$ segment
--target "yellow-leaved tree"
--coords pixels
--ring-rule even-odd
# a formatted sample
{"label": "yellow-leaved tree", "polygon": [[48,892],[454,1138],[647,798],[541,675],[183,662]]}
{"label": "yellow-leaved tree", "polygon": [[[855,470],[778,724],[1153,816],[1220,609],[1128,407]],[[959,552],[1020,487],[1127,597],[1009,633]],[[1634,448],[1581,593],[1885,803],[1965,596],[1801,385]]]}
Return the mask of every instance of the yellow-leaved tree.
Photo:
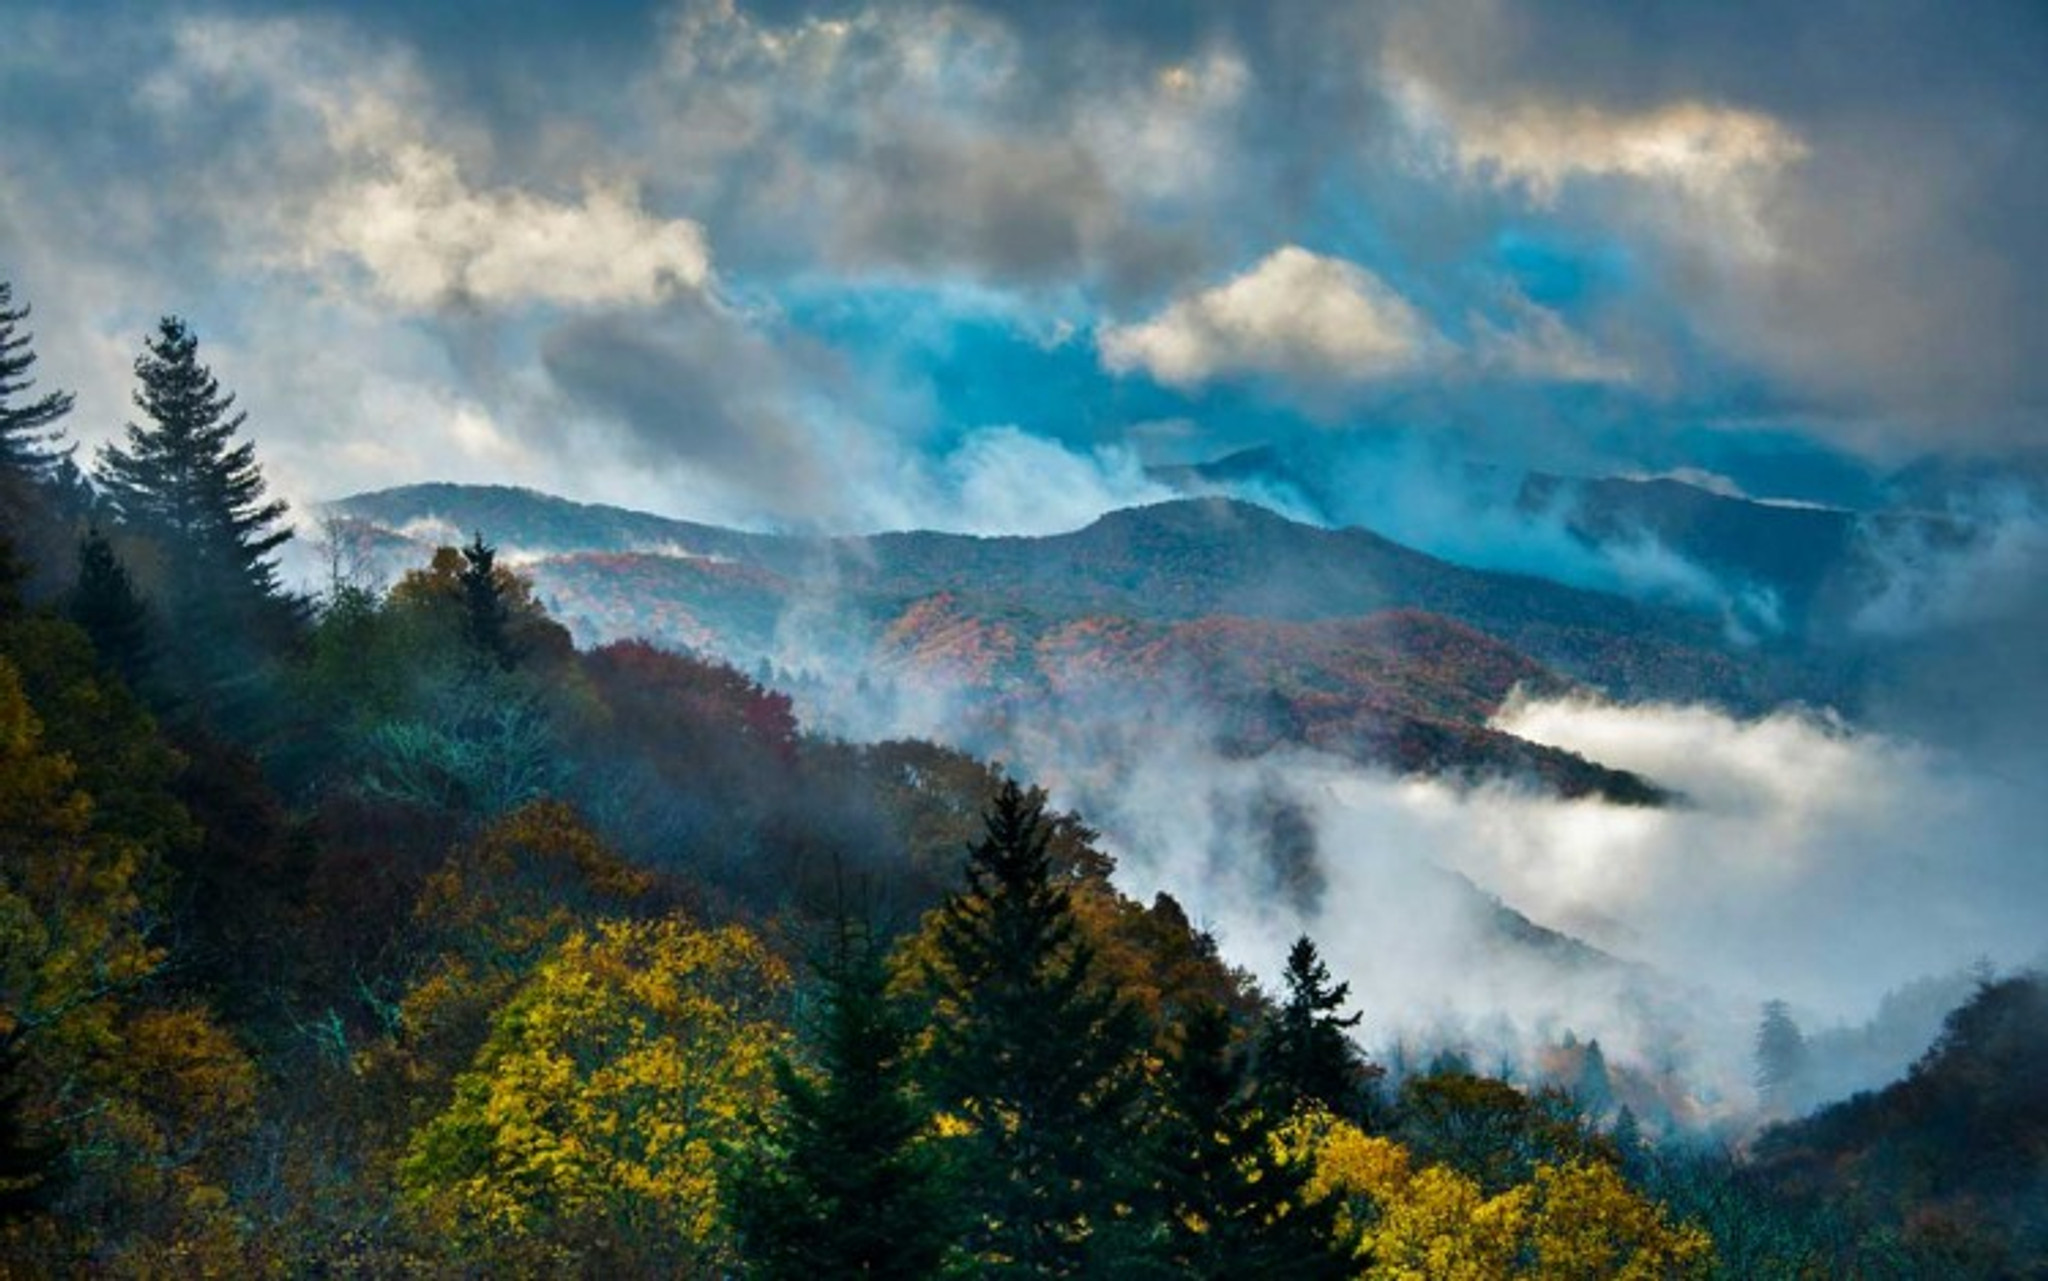
{"label": "yellow-leaved tree", "polygon": [[[93,1271],[147,1273],[176,1258],[196,1270],[233,1266],[245,1233],[225,1208],[223,1181],[231,1149],[252,1122],[257,1076],[246,1054],[204,1009],[184,1003],[159,1004],[147,986],[165,958],[146,936],[147,885],[161,877],[158,850],[102,820],[70,757],[48,750],[14,662],[0,655],[0,1060],[6,1063],[13,1129],[44,1153],[46,1171],[10,1152],[0,1193],[31,1212],[10,1214],[0,1239],[0,1275]],[[117,754],[129,745],[117,739],[106,750]]]}
{"label": "yellow-leaved tree", "polygon": [[669,919],[647,922],[609,921],[571,934],[495,1016],[488,1039],[471,1069],[456,1079],[453,1104],[414,1134],[400,1171],[406,1198],[428,1233],[474,1261],[515,1271],[538,1269],[644,1275],[706,1269],[724,1256],[717,1175],[724,1151],[744,1140],[773,1091],[771,1060],[788,1043],[781,1009],[789,982],[787,970],[752,934],[735,927],[707,930]]}
{"label": "yellow-leaved tree", "polygon": [[1489,1197],[1475,1180],[1441,1164],[1416,1169],[1407,1148],[1325,1113],[1309,1112],[1292,1118],[1276,1139],[1287,1159],[1314,1163],[1314,1173],[1303,1194],[1311,1199],[1341,1198],[1339,1230],[1356,1238],[1360,1277],[1388,1281],[1495,1281],[1500,1278],[1561,1278],[1648,1281],[1709,1276],[1714,1262],[1711,1240],[1698,1226],[1673,1222],[1665,1208],[1630,1188],[1614,1168],[1595,1159],[1536,1165],[1532,1178]]}

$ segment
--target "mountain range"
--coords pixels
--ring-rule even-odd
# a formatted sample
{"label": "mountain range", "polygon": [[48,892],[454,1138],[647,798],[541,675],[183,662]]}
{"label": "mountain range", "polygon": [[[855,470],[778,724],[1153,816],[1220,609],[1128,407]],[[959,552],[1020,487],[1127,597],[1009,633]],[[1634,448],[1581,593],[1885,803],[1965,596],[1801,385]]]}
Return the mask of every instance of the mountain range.
{"label": "mountain range", "polygon": [[[1068,711],[1137,706],[1160,697],[1207,722],[1224,749],[1251,756],[1281,746],[1304,746],[1410,772],[1524,776],[1559,792],[1654,802],[1655,784],[1500,732],[1489,724],[1511,691],[1590,690],[1618,700],[1708,701],[1750,712],[1795,699],[1841,702],[1801,627],[1762,641],[1731,636],[1724,620],[1678,605],[1447,562],[1361,528],[1321,528],[1227,496],[1199,495],[1106,514],[1079,530],[1047,537],[985,537],[924,531],[841,537],[744,532],[504,487],[424,484],[360,494],[328,505],[329,533],[363,572],[388,579],[479,532],[534,580],[539,596],[585,645],[633,636],[718,657],[798,690],[884,682],[946,697],[981,747],[997,742],[1016,717],[1055,700]],[[1657,539],[1706,567],[1765,582],[1803,624],[1853,576],[1856,519],[1847,513],[1734,500],[1675,481],[1573,481],[1530,476],[1515,499],[1524,510],[1570,504],[1574,529],[1591,542],[1623,536]]]}

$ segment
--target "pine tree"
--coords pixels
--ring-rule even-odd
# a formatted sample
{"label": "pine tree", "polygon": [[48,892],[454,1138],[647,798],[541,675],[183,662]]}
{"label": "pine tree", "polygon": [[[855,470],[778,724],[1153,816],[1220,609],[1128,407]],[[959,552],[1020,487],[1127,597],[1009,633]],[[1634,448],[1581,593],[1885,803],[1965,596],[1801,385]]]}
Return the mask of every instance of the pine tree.
{"label": "pine tree", "polygon": [[126,426],[126,447],[104,446],[97,475],[120,521],[146,534],[168,540],[175,559],[187,568],[182,586],[214,595],[228,590],[261,600],[281,596],[272,553],[292,536],[281,523],[287,509],[282,501],[264,501],[266,487],[251,442],[234,443],[247,415],[234,410],[235,396],[222,393],[212,372],[197,360],[198,341],[179,317],[165,317],[134,365],[141,386],[134,399],[149,421]]}
{"label": "pine tree", "polygon": [[121,677],[131,690],[141,690],[147,680],[154,651],[148,609],[135,590],[131,576],[100,529],[92,527],[79,548],[77,580],[67,602],[67,614],[89,635],[102,663]]}
{"label": "pine tree", "polygon": [[913,1279],[934,1276],[951,1239],[934,1154],[925,1139],[932,1115],[916,1096],[911,1079],[913,1029],[890,996],[883,949],[865,932],[841,923],[832,954],[822,962],[822,1026],[815,1073],[802,1072],[785,1060],[775,1066],[780,1101],[772,1116],[768,1143],[742,1160],[730,1194],[732,1214],[752,1276],[797,1281],[825,1277]]}
{"label": "pine tree", "polygon": [[937,1102],[970,1127],[954,1188],[976,1221],[966,1235],[984,1275],[1072,1275],[1086,1266],[1089,1236],[1118,1202],[1114,1186],[1133,1156],[1139,1026],[1131,1008],[1097,978],[1093,951],[1082,939],[1067,891],[1054,882],[1048,848],[1053,829],[1043,813],[1044,797],[1006,780],[985,819],[986,835],[969,852],[966,889],[951,896],[935,915],[935,962],[926,967],[936,996],[931,1059]]}
{"label": "pine tree", "polygon": [[510,609],[496,571],[494,547],[486,543],[478,530],[471,544],[461,549],[463,564],[457,575],[464,608],[463,622],[464,636],[477,656],[509,671],[515,664],[517,655],[509,633]]}
{"label": "pine tree", "polygon": [[1764,1006],[1755,1044],[1755,1082],[1761,1103],[1767,1110],[1786,1111],[1798,1106],[1804,1098],[1808,1066],[1808,1048],[1804,1036],[1791,1016],[1788,1004],[1782,1000],[1772,1000]]}
{"label": "pine tree", "polygon": [[293,641],[303,621],[303,603],[281,591],[273,552],[291,537],[282,501],[268,501],[252,443],[235,440],[246,419],[197,356],[197,341],[181,319],[166,316],[134,365],[141,386],[134,397],[147,422],[127,426],[126,447],[103,447],[96,475],[121,526],[160,543],[168,571],[153,600],[168,618],[170,636],[180,651],[172,668],[224,728],[247,733],[274,711],[268,660]]}
{"label": "pine tree", "polygon": [[1167,1063],[1162,1084],[1163,1116],[1153,1140],[1159,1177],[1164,1262],[1173,1275],[1217,1279],[1242,1277],[1341,1278],[1351,1274],[1351,1265],[1339,1252],[1334,1202],[1312,1202],[1303,1194],[1313,1170],[1306,1162],[1281,1162],[1273,1141],[1276,1116],[1258,1100],[1243,1057],[1232,1048],[1228,1015],[1219,1007],[1205,1006],[1190,1013],[1180,1049]]}
{"label": "pine tree", "polygon": [[1286,994],[1278,1010],[1268,1020],[1259,1044],[1258,1071],[1264,1088],[1280,1110],[1290,1110],[1304,1104],[1317,1104],[1349,1119],[1363,1110],[1367,1083],[1373,1075],[1346,1034],[1362,1020],[1359,1013],[1344,1018],[1335,1013],[1348,999],[1349,983],[1331,984],[1331,976],[1312,941],[1304,934],[1290,949],[1285,975]]}
{"label": "pine tree", "polygon": [[25,332],[17,334],[16,327],[30,316],[29,306],[12,307],[12,283],[0,279],[0,469],[11,470],[41,480],[52,475],[63,461],[69,459],[75,446],[63,445],[64,431],[55,425],[72,409],[73,395],[65,392],[53,392],[16,404],[35,384],[29,373],[37,358],[31,348],[32,336]]}

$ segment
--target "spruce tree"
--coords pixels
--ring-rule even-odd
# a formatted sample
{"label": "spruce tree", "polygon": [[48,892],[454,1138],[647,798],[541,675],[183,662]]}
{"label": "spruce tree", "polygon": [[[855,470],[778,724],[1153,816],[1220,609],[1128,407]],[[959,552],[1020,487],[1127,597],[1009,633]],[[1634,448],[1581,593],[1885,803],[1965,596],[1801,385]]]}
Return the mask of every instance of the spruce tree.
{"label": "spruce tree", "polygon": [[461,548],[463,564],[457,575],[464,608],[464,636],[477,656],[506,670],[515,666],[517,655],[509,633],[510,610],[496,572],[494,547],[486,543],[478,530],[471,544]]}
{"label": "spruce tree", "polygon": [[198,361],[198,341],[180,318],[164,317],[134,366],[141,385],[134,398],[148,422],[126,426],[126,447],[104,446],[97,475],[120,521],[150,535],[167,539],[175,556],[190,567],[187,585],[218,591],[234,589],[261,599],[279,596],[276,564],[270,555],[292,535],[281,523],[287,509],[282,501],[265,501],[265,484],[250,441],[235,442],[247,415],[234,410],[235,396],[222,392],[212,372]]}
{"label": "spruce tree", "polygon": [[1132,1168],[1140,1027],[1131,1007],[1099,979],[1066,890],[1055,882],[1047,849],[1054,828],[1043,813],[1044,797],[1006,780],[985,818],[985,836],[969,850],[966,889],[951,896],[938,911],[934,931],[936,962],[927,966],[935,1000],[931,1060],[938,1103],[969,1126],[953,1187],[973,1220],[966,1236],[981,1275],[1073,1275],[1087,1266],[1089,1239],[1116,1213],[1118,1179]]}
{"label": "spruce tree", "polygon": [[88,634],[103,665],[120,676],[131,690],[141,690],[147,681],[154,650],[148,608],[136,591],[131,577],[102,531],[93,526],[79,547],[77,579],[66,603],[68,616]]}
{"label": "spruce tree", "polygon": [[782,1060],[775,1067],[779,1096],[764,1146],[742,1157],[730,1192],[732,1216],[751,1275],[778,1281],[807,1281],[821,1277],[917,1279],[936,1275],[951,1238],[935,1158],[926,1138],[932,1117],[912,1084],[913,1027],[887,992],[889,978],[882,949],[868,933],[841,922],[832,954],[819,966],[824,988],[815,1069],[807,1073]]}
{"label": "spruce tree", "polygon": [[264,717],[270,699],[268,662],[294,639],[303,620],[303,604],[281,591],[273,552],[291,537],[283,502],[265,499],[266,486],[250,442],[235,440],[246,419],[198,356],[198,341],[180,318],[165,317],[134,364],[140,386],[134,398],[146,421],[127,425],[126,445],[102,447],[96,474],[117,520],[130,531],[159,542],[167,571],[153,599],[166,616],[180,657],[174,665],[225,727],[245,732]]}
{"label": "spruce tree", "polygon": [[1180,1049],[1168,1061],[1162,1080],[1162,1116],[1152,1139],[1158,1175],[1163,1262],[1169,1275],[1217,1279],[1242,1277],[1341,1278],[1351,1274],[1351,1264],[1340,1252],[1334,1200],[1311,1202],[1304,1195],[1313,1168],[1305,1164],[1279,1161],[1272,1141],[1276,1115],[1257,1098],[1243,1056],[1232,1046],[1229,1018],[1220,1007],[1204,1006],[1189,1014]]}
{"label": "spruce tree", "polygon": [[0,280],[0,469],[14,471],[39,481],[52,477],[60,465],[71,456],[74,446],[63,444],[65,432],[57,425],[73,407],[72,394],[52,391],[34,399],[24,399],[35,383],[29,372],[38,359],[31,348],[32,336],[16,328],[31,315],[29,306],[13,307],[11,282]]}
{"label": "spruce tree", "polygon": [[1767,1110],[1777,1112],[1789,1111],[1803,1103],[1806,1092],[1808,1069],[1808,1046],[1785,1001],[1773,999],[1764,1005],[1755,1043],[1755,1082],[1761,1103]]}
{"label": "spruce tree", "polygon": [[1356,1117],[1364,1110],[1366,1086],[1372,1074],[1347,1035],[1362,1019],[1358,1013],[1345,1018],[1336,1013],[1348,999],[1349,983],[1331,984],[1331,976],[1312,941],[1304,934],[1291,947],[1285,973],[1286,993],[1279,1007],[1268,1019],[1259,1043],[1258,1074],[1272,1104],[1284,1111],[1306,1104],[1318,1104],[1341,1116]]}

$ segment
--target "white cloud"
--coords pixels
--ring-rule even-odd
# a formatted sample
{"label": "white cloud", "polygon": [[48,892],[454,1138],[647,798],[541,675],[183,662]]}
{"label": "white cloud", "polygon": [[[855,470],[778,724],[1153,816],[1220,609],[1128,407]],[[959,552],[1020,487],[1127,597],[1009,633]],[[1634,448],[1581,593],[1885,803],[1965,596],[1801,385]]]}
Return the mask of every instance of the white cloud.
{"label": "white cloud", "polygon": [[1761,175],[1779,170],[1806,157],[1807,146],[1791,128],[1766,113],[1685,98],[1635,112],[1605,110],[1591,105],[1534,100],[1502,105],[1455,101],[1422,76],[1396,70],[1392,78],[1396,96],[1413,129],[1443,136],[1458,168],[1504,187],[1519,187],[1541,204],[1553,204],[1566,183],[1576,178],[1623,178],[1670,186],[1701,197],[1721,196]]}
{"label": "white cloud", "polygon": [[1177,300],[1148,322],[1103,328],[1098,340],[1104,365],[1118,374],[1140,369],[1167,385],[1189,387],[1220,378],[1246,375],[1298,379],[1322,385],[1367,381],[1411,371],[1424,361],[1433,342],[1433,332],[1417,310],[1376,276],[1355,264],[1290,245],[1279,249],[1241,275],[1221,285]]}
{"label": "white cloud", "polygon": [[643,209],[637,192],[626,183],[592,181],[577,204],[553,201],[516,188],[475,191],[464,181],[453,156],[413,141],[379,156],[379,175],[339,186],[316,208],[305,251],[315,259],[335,254],[355,259],[367,270],[381,293],[404,306],[423,309],[451,303],[498,306],[541,301],[572,305],[652,304],[678,291],[702,288],[710,276],[710,255],[702,227],[688,219],[662,219]]}

